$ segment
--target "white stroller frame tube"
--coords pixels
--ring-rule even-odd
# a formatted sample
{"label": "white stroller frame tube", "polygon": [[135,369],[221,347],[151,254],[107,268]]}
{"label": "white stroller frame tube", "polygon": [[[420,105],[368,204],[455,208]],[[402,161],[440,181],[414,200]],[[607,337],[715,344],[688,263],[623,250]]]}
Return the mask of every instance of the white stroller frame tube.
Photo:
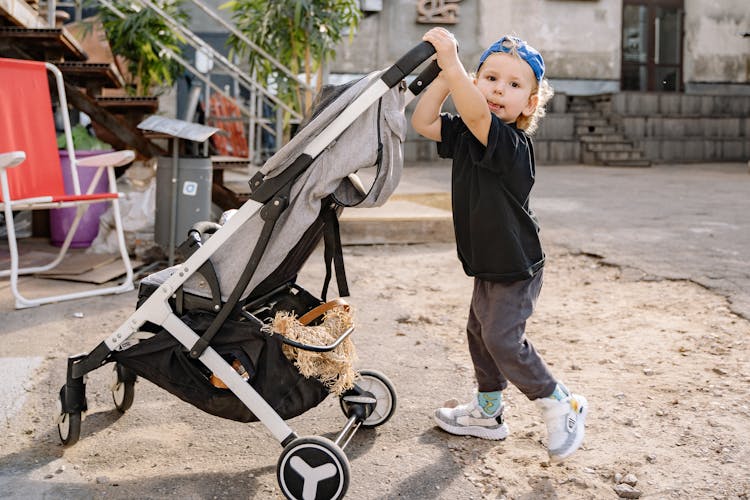
{"label": "white stroller frame tube", "polygon": [[[173,312],[168,302],[173,295],[225,242],[265,206],[252,198],[241,206],[238,211],[182,264],[176,267],[175,272],[150,295],[139,308],[135,311],[103,342],[110,351],[116,350],[147,322],[161,326],[190,351],[201,338]],[[315,158],[353,122],[365,110],[373,104],[434,52],[434,48],[430,44],[423,42],[383,73],[337,116],[329,126],[305,148],[299,159],[304,155]],[[206,367],[216,374],[283,445],[296,436],[286,423],[260,395],[209,345],[198,358]],[[310,162],[299,162],[302,170],[289,178],[291,182]],[[410,87],[413,97],[416,92]]]}

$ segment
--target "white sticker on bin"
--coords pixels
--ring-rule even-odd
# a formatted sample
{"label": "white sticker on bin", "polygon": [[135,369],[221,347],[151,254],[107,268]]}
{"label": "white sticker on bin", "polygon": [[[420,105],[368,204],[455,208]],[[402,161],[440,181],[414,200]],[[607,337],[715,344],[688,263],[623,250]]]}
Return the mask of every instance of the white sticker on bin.
{"label": "white sticker on bin", "polygon": [[186,181],[183,185],[182,193],[185,195],[190,196],[196,196],[198,189],[198,185],[196,182],[192,181]]}

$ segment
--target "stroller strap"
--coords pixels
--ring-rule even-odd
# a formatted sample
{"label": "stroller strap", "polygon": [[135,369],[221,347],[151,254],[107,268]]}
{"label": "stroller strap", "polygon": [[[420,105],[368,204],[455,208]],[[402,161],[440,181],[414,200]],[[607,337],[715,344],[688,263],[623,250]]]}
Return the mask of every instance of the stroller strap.
{"label": "stroller strap", "polygon": [[267,247],[276,224],[281,214],[288,206],[289,187],[287,187],[265,206],[260,211],[261,217],[265,222],[255,247],[240,277],[239,281],[231,293],[229,298],[215,317],[208,328],[190,349],[189,356],[193,359],[198,359],[203,353],[224,323],[235,310],[242,292],[248,284],[256,270],[263,254]]}
{"label": "stroller strap", "polygon": [[326,270],[323,286],[321,293],[321,299],[325,302],[327,299],[327,293],[332,275],[331,263],[335,269],[336,279],[339,296],[344,297],[350,295],[345,271],[339,223],[338,218],[337,211],[334,204],[330,204],[323,212],[322,216],[324,220],[324,258]]}

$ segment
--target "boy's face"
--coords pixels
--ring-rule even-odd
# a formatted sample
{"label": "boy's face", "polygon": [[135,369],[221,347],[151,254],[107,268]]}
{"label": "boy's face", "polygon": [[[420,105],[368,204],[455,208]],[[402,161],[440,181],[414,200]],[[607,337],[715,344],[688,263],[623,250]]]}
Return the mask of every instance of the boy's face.
{"label": "boy's face", "polygon": [[532,96],[532,90],[536,89],[537,83],[532,68],[523,60],[513,55],[501,52],[497,52],[490,55],[481,66],[474,82],[487,101],[490,112],[495,115],[506,123],[514,123],[520,115],[530,116],[535,111],[538,100],[536,92]]}

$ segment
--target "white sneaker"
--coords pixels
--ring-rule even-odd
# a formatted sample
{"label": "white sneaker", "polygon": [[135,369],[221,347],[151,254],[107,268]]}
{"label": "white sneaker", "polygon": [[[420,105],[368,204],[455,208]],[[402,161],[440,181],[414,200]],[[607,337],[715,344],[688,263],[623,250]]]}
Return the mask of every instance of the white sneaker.
{"label": "white sneaker", "polygon": [[585,421],[588,410],[588,404],[585,397],[575,394],[570,394],[561,400],[550,398],[541,398],[534,401],[542,412],[548,430],[548,451],[551,462],[560,462],[577,450],[583,442],[585,431]]}
{"label": "white sneaker", "polygon": [[436,410],[434,418],[438,426],[447,432],[456,435],[466,435],[491,440],[502,440],[506,438],[509,432],[508,426],[504,422],[502,405],[495,415],[486,415],[479,405],[476,396],[468,403],[459,405],[449,402],[445,406]]}

